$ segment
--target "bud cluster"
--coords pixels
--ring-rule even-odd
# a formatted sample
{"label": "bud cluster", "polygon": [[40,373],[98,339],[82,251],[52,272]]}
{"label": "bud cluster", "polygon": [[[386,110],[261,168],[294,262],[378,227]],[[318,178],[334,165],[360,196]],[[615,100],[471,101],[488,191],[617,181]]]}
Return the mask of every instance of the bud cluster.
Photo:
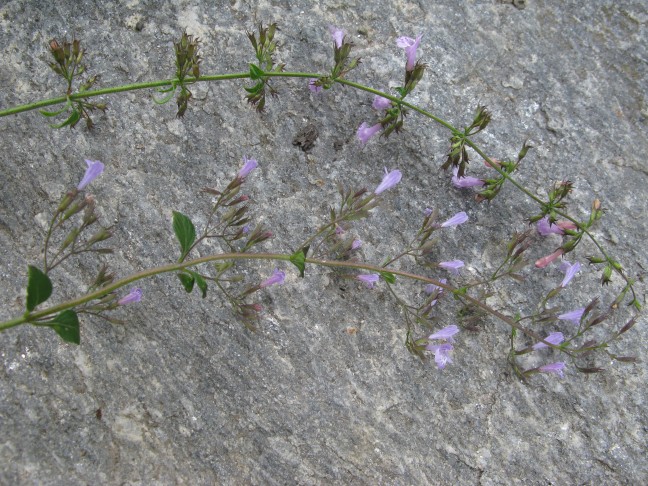
{"label": "bud cluster", "polygon": [[[55,39],[49,41],[49,49],[55,61],[48,64],[53,71],[65,79],[67,84],[66,95],[69,97],[73,92],[73,81],[84,73],[86,69],[82,62],[85,52],[80,45],[80,41],[74,38],[72,42],[65,40],[61,43]],[[83,117],[88,128],[92,128],[94,125],[88,112],[96,110],[106,111],[106,103],[92,103],[81,100],[72,101],[68,98],[68,102],[61,110],[52,112],[40,110],[41,114],[47,117],[54,117],[66,112],[71,113],[65,121],[57,125],[52,125],[53,129],[68,126],[73,129]],[[99,77],[95,74],[79,85],[78,92],[82,93],[91,89]]]}
{"label": "bud cluster", "polygon": [[199,51],[199,47],[200,39],[186,33],[185,31],[178,42],[174,43],[174,47],[176,59],[176,77],[181,90],[176,100],[178,108],[177,117],[183,117],[187,109],[189,100],[192,96],[191,92],[185,85],[189,82],[185,79],[190,75],[193,77],[193,81],[197,80],[200,76],[200,65],[201,59]]}
{"label": "bud cluster", "polygon": [[254,106],[258,112],[264,111],[266,100],[266,88],[273,97],[279,93],[269,83],[269,78],[263,74],[267,72],[283,72],[285,64],[275,64],[274,56],[277,44],[274,38],[277,28],[277,24],[275,23],[265,27],[260,23],[258,27],[258,36],[253,32],[247,32],[247,35],[255,51],[256,58],[258,64],[250,63],[250,77],[252,81],[256,81],[255,85],[245,89],[248,93],[246,96],[248,102]]}
{"label": "bud cluster", "polygon": [[457,177],[461,178],[464,177],[469,158],[466,146],[467,139],[485,129],[491,120],[491,114],[482,106],[478,106],[473,122],[465,128],[463,133],[456,131],[450,139],[451,146],[445,162],[442,166],[442,169],[446,170],[451,167],[458,167]]}

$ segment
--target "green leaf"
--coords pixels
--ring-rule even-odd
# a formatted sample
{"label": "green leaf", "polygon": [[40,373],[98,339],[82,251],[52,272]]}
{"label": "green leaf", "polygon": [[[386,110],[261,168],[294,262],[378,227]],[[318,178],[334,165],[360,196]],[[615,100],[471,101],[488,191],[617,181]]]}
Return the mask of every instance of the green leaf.
{"label": "green leaf", "polygon": [[[161,105],[166,103],[170,101],[173,97],[175,94],[175,87],[172,87],[172,91],[167,95],[159,99],[158,99],[153,96],[153,101],[157,104]],[[167,92],[165,91],[159,91],[162,92]]]}
{"label": "green leaf", "polygon": [[183,259],[187,254],[191,248],[196,238],[196,233],[194,225],[188,217],[179,212],[173,211],[173,228],[176,236],[180,244],[182,252],[181,258]]}
{"label": "green leaf", "polygon": [[50,127],[52,128],[59,129],[64,127],[70,125],[74,126],[80,119],[80,112],[75,109],[74,109],[68,119],[61,123],[62,124],[55,125],[51,124]]}
{"label": "green leaf", "polygon": [[384,271],[380,271],[380,275],[386,282],[390,284],[394,284],[396,280],[395,275],[389,272]]}
{"label": "green leaf", "polygon": [[202,298],[205,298],[207,294],[207,290],[208,288],[206,280],[199,273],[189,270],[186,271],[191,274],[195,280],[195,281],[202,293]]}
{"label": "green leaf", "polygon": [[188,273],[178,273],[178,277],[180,280],[184,288],[187,293],[191,293],[194,287],[195,280],[194,276]]}
{"label": "green leaf", "polygon": [[260,82],[258,83],[252,87],[248,88],[249,87],[244,87],[245,90],[249,93],[253,94],[257,94],[262,90],[264,85],[263,82]]}
{"label": "green leaf", "polygon": [[73,310],[66,310],[58,314],[53,320],[40,323],[34,323],[34,325],[42,326],[51,328],[66,342],[76,344],[80,344],[80,332],[78,316]]}
{"label": "green leaf", "polygon": [[50,117],[58,116],[59,115],[68,109],[68,104],[61,109],[57,111],[52,112],[44,110],[39,110],[39,111],[43,116]]}
{"label": "green leaf", "polygon": [[298,268],[300,273],[300,277],[303,278],[305,269],[305,259],[309,249],[309,246],[307,246],[297,251],[290,256],[290,262],[294,264]]}
{"label": "green leaf", "polygon": [[253,64],[250,64],[250,76],[252,80],[256,80],[261,79],[261,77],[265,74],[264,71],[257,66]]}
{"label": "green leaf", "polygon": [[44,302],[52,295],[52,284],[48,276],[36,267],[30,265],[28,268],[28,278],[27,291],[26,308],[28,312],[32,312],[35,307]]}

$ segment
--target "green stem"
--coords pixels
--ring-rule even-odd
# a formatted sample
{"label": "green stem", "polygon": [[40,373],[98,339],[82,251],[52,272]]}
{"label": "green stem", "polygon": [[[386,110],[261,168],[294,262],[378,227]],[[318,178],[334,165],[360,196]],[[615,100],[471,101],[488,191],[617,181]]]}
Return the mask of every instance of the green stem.
{"label": "green stem", "polygon": [[[171,86],[181,81],[177,78],[148,82],[136,83],[84,92],[53,98],[2,110],[0,110],[0,117],[16,114],[70,101],[75,101],[108,94],[167,86]],[[389,99],[400,106],[404,106],[419,113],[451,131],[455,135],[460,135],[464,133],[448,122],[421,108],[392,95],[346,79],[336,78],[334,82]],[[471,140],[465,137],[466,144],[485,160],[492,168],[524,194],[541,206],[545,206],[544,201],[522,185],[500,168]],[[218,75],[205,75],[198,78],[188,77],[183,81],[187,84],[202,82],[219,81],[250,78],[250,72],[242,72]],[[295,78],[318,78],[323,75],[316,73],[293,72],[264,72],[264,76],[268,78],[278,77]],[[583,230],[610,264],[613,262],[595,238],[587,230]],[[556,213],[580,226],[578,221],[565,213],[556,210]],[[613,266],[616,272],[629,284],[628,279],[622,271]],[[634,288],[631,288],[634,297]]]}
{"label": "green stem", "polygon": [[[104,296],[136,281],[165,273],[173,272],[206,263],[225,260],[267,260],[290,261],[291,255],[271,253],[258,253],[254,254],[242,253],[225,253],[200,258],[180,263],[166,265],[142,271],[131,275],[84,296],[0,323],[0,332],[25,323],[36,321],[66,310],[71,309]],[[539,342],[545,342],[538,334],[523,327],[507,316],[476,299],[467,295],[461,295],[464,299]],[[305,263],[326,267],[355,269],[378,273],[384,271],[384,266],[353,262],[324,260],[311,258],[306,258]],[[424,276],[399,270],[389,270],[393,275],[432,284],[454,293],[456,288],[452,286]],[[550,343],[544,343],[554,347]]]}

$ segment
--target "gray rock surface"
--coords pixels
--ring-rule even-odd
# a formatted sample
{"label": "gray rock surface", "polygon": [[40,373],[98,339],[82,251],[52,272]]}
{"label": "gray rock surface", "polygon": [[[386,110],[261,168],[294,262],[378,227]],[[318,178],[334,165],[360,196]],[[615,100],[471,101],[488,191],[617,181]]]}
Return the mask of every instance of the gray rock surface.
{"label": "gray rock surface", "polygon": [[[282,266],[289,273],[285,286],[268,289],[261,298],[266,311],[256,334],[236,322],[218,294],[187,296],[171,274],[143,282],[144,301],[117,313],[128,322],[120,327],[95,318],[82,320],[82,346],[64,345],[52,331],[24,326],[0,334],[0,484],[648,484],[645,364],[608,366],[604,374],[586,376],[569,369],[564,380],[542,375],[525,387],[506,364],[509,334],[505,324],[486,318],[458,337],[453,364],[441,371],[406,352],[404,315],[383,288],[371,291],[316,267],[301,281],[290,267]],[[490,0],[387,1],[379,0],[160,2],[149,0],[92,2],[11,0],[0,5],[0,108],[61,94],[63,87],[47,67],[50,38],[76,35],[87,49],[89,71],[101,75],[100,87],[171,77],[173,70],[172,43],[184,29],[203,39],[203,73],[245,71],[252,56],[245,33],[259,21],[276,21],[281,26],[279,56],[289,70],[327,70],[332,55],[328,24],[347,29],[364,64],[349,77],[383,90],[401,82],[403,56],[394,39],[424,33],[420,55],[430,68],[411,100],[462,127],[479,103],[489,106],[494,122],[476,139],[494,158],[514,157],[526,138],[535,142],[518,177],[541,195],[551,180],[567,178],[575,182],[571,211],[584,216],[596,196],[608,210],[596,233],[635,276],[646,268],[648,116],[646,30],[648,11],[644,0],[530,1],[514,4]],[[491,205],[477,205],[466,192],[455,191],[440,168],[449,134],[412,113],[402,134],[360,147],[354,136],[359,123],[375,119],[369,95],[339,86],[316,97],[300,81],[277,81],[281,93],[259,117],[245,104],[241,82],[200,84],[184,120],[175,119],[174,104],[155,106],[148,90],[107,97],[109,112],[95,117],[97,129],[52,130],[36,111],[0,119],[0,320],[23,313],[26,265],[39,262],[44,226],[53,204],[83,175],[83,158],[102,160],[108,169],[91,187],[106,221],[117,223],[110,268],[120,276],[178,258],[171,227],[171,210],[183,211],[200,224],[209,202],[199,189],[225,183],[239,168],[243,154],[257,158],[262,166],[246,183],[259,217],[277,236],[264,248],[288,252],[323,221],[336,194],[335,181],[374,187],[385,166],[403,171],[403,182],[356,232],[363,241],[362,258],[375,262],[397,251],[416,230],[423,208],[436,207],[447,217],[462,209],[470,214],[471,224],[444,233],[438,259],[463,259],[469,263],[458,284],[487,273],[498,265],[503,243],[535,211],[533,204],[510,186]],[[563,277],[556,268],[529,271],[529,285],[508,285],[492,303],[510,314],[531,312],[539,296]],[[55,300],[80,294],[96,272],[97,260],[82,258],[54,272]],[[568,309],[583,305],[600,292],[595,269],[586,267],[558,301]],[[613,350],[644,357],[647,345],[645,324],[641,323]],[[291,144],[297,133],[311,123],[320,135],[308,153]],[[260,262],[240,265],[253,281],[269,275],[274,265]],[[533,258],[552,251],[559,239],[537,243]],[[453,305],[448,301],[439,324],[452,322]],[[488,172],[475,161],[470,174],[485,176]],[[591,245],[578,249],[578,260],[594,250]],[[416,290],[403,284],[403,292],[415,296]]]}

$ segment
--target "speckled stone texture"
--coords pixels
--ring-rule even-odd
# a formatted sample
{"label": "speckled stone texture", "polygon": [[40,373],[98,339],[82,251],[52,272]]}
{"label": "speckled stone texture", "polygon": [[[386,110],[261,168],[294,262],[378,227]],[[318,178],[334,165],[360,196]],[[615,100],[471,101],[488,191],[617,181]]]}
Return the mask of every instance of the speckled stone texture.
{"label": "speckled stone texture", "polygon": [[[0,334],[0,484],[18,484],[634,484],[647,484],[646,365],[608,365],[604,374],[584,376],[569,366],[564,379],[542,375],[522,385],[507,365],[508,327],[486,317],[458,335],[453,363],[440,372],[431,361],[420,362],[404,349],[405,325],[402,313],[381,282],[374,291],[320,268],[308,268],[306,280],[285,264],[286,285],[265,290],[261,300],[266,310],[257,332],[250,332],[234,319],[218,293],[186,295],[172,274],[143,282],[143,302],[117,312],[124,326],[83,317],[81,346],[64,345],[51,330],[22,326]],[[571,179],[575,185],[570,211],[584,218],[595,197],[608,209],[594,233],[634,276],[646,269],[648,146],[646,3],[641,0],[529,0],[516,5],[495,0],[365,1],[356,0],[290,1],[6,1],[0,5],[0,108],[61,94],[64,86],[47,67],[50,38],[76,35],[86,48],[89,72],[101,75],[99,87],[166,78],[173,75],[172,43],[184,29],[202,39],[203,74],[245,71],[253,56],[244,32],[260,21],[280,23],[278,58],[291,70],[326,71],[332,58],[329,24],[346,29],[363,61],[349,78],[383,90],[400,84],[404,60],[395,38],[424,33],[420,55],[430,68],[411,100],[459,126],[468,122],[480,102],[492,111],[493,123],[475,139],[494,158],[514,157],[526,138],[536,146],[524,161],[519,180],[541,196],[552,180]],[[359,257],[377,263],[396,252],[414,235],[425,207],[438,208],[443,218],[465,209],[471,223],[442,233],[435,259],[464,259],[468,266],[455,283],[463,284],[492,272],[500,263],[505,240],[536,211],[531,201],[509,186],[491,205],[474,203],[468,191],[455,191],[440,167],[447,149],[448,132],[412,113],[402,134],[359,147],[354,131],[364,121],[376,123],[370,95],[340,86],[316,96],[299,80],[278,80],[279,95],[261,116],[246,106],[241,82],[199,84],[184,120],[175,118],[174,104],[155,106],[150,89],[105,97],[109,112],[95,117],[96,129],[52,130],[36,111],[0,119],[0,320],[23,313],[27,264],[38,264],[45,222],[62,193],[81,179],[87,158],[104,161],[107,170],[91,187],[105,222],[116,223],[111,268],[119,276],[176,260],[178,251],[171,229],[172,209],[190,215],[200,227],[210,201],[199,189],[225,183],[237,172],[244,154],[259,160],[260,168],[245,182],[257,216],[277,235],[264,249],[290,252],[326,218],[328,205],[336,203],[336,181],[374,188],[386,167],[403,171],[403,181],[354,233],[364,241]],[[554,266],[543,271],[527,269],[528,283],[504,283],[489,303],[509,314],[533,312],[539,297],[563,278]],[[54,271],[55,301],[81,294],[96,272],[98,261],[86,256]],[[567,310],[585,305],[600,289],[595,268],[585,267],[556,303]],[[644,318],[612,351],[642,357],[647,350]],[[320,134],[308,153],[291,144],[296,135],[311,123]],[[270,275],[275,263],[255,262],[239,266],[252,282]],[[560,239],[538,240],[530,252],[531,260],[554,250]],[[449,298],[440,307],[439,326],[451,323],[456,307]],[[530,366],[559,358],[546,350],[527,360]],[[413,299],[421,290],[400,282],[396,290]],[[585,243],[575,256],[582,264],[595,247]],[[475,159],[469,174],[486,177],[488,170]],[[213,244],[199,251],[204,255],[219,248]]]}

